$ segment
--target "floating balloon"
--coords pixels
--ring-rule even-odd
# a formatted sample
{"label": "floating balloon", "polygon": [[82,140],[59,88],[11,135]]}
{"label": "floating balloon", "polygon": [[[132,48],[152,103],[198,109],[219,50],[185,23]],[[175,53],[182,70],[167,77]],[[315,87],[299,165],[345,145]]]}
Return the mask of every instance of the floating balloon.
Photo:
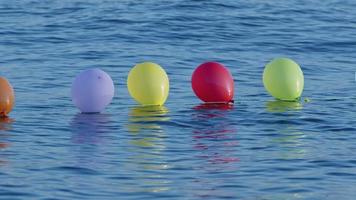
{"label": "floating balloon", "polygon": [[230,72],[222,64],[215,62],[206,62],[197,67],[193,73],[191,81],[193,90],[197,97],[203,101],[209,103],[228,103],[233,101],[234,91],[234,83],[233,78]]}
{"label": "floating balloon", "polygon": [[285,100],[292,101],[297,100],[301,95],[303,90],[304,84],[304,78],[303,73],[300,67],[297,63],[290,59],[286,58],[277,58],[268,63],[265,68],[263,74],[263,82],[266,89],[271,95],[277,99],[281,100]]}
{"label": "floating balloon", "polygon": [[11,85],[8,81],[8,80],[2,77],[0,77],[0,117],[6,117],[11,111],[14,105],[15,98],[14,93],[14,91]]}
{"label": "floating balloon", "polygon": [[80,73],[75,79],[72,85],[71,96],[72,94],[72,99],[75,105],[84,113],[97,113],[102,112],[105,108],[111,101],[114,95],[114,86],[113,82],[111,78],[108,74],[103,71],[99,69],[90,69]]}
{"label": "floating balloon", "polygon": [[139,103],[143,105],[163,105],[168,97],[169,91],[169,80],[167,75],[163,68],[157,64],[149,62],[146,62],[135,65],[131,70],[128,75],[127,84],[128,90],[131,96]]}

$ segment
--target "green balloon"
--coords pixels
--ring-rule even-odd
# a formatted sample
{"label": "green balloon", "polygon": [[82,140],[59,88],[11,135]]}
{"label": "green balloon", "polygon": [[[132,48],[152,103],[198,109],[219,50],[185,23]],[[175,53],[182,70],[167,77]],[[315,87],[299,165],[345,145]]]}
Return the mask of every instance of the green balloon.
{"label": "green balloon", "polygon": [[290,59],[286,58],[276,58],[270,62],[266,65],[263,74],[263,82],[266,89],[271,95],[277,99],[281,100],[294,101],[298,99],[301,95],[303,91],[304,85],[304,78],[303,73],[300,67],[297,63]]}

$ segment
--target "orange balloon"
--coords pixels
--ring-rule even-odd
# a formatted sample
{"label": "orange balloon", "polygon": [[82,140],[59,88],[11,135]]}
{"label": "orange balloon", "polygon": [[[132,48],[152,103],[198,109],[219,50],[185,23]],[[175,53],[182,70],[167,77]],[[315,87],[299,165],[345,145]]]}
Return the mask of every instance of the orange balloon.
{"label": "orange balloon", "polygon": [[0,77],[0,117],[6,117],[10,112],[12,109],[14,104],[15,98],[13,89],[10,83],[5,79],[6,78]]}

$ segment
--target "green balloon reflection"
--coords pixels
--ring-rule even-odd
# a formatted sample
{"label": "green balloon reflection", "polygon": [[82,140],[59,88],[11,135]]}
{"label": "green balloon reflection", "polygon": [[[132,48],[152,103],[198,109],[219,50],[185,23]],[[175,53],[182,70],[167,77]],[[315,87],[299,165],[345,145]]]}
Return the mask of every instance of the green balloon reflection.
{"label": "green balloon reflection", "polygon": [[[276,151],[277,155],[281,159],[300,159],[304,157],[307,151],[303,147],[303,142],[302,138],[305,137],[305,133],[303,131],[299,130],[298,125],[293,124],[291,120],[295,120],[294,116],[292,117],[283,115],[281,116],[277,115],[272,119],[280,120],[284,120],[285,122],[284,124],[276,123],[272,123],[270,124],[277,134],[270,140],[273,146],[275,146],[278,151]],[[275,101],[270,101],[266,103],[266,111],[273,113],[285,113],[289,111],[297,111],[303,109],[303,103],[296,101],[295,102],[289,101],[273,100]]]}
{"label": "green balloon reflection", "polygon": [[266,103],[266,107],[267,111],[272,112],[284,112],[290,110],[300,110],[303,108],[303,104],[301,102],[295,101],[286,101],[278,100],[274,100]]}

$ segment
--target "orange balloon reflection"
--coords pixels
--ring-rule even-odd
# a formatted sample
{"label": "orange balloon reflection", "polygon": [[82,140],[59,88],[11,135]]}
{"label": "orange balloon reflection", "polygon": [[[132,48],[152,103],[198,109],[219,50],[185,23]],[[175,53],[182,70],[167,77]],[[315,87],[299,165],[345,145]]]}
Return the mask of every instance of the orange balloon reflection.
{"label": "orange balloon reflection", "polygon": [[0,130],[2,131],[6,131],[11,129],[11,126],[12,124],[15,120],[9,117],[3,116],[1,117],[0,118]]}
{"label": "orange balloon reflection", "polygon": [[[8,117],[0,117],[0,151],[5,149],[9,147],[10,145],[10,143],[6,141],[8,139],[5,139],[9,136],[6,132],[6,131],[11,130],[12,127],[11,126],[14,121],[14,120]],[[0,156],[0,165],[5,164],[9,161],[3,160],[3,159],[1,154]]]}

